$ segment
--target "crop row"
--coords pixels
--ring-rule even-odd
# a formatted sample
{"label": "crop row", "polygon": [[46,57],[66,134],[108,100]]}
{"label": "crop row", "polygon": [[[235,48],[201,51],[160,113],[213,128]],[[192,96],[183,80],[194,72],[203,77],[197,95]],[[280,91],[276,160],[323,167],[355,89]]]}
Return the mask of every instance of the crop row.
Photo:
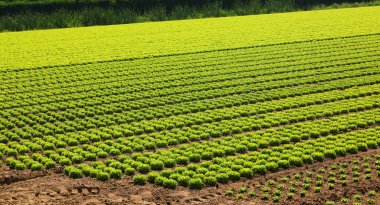
{"label": "crop row", "polygon": [[[376,136],[380,134],[379,128],[337,135],[338,136],[331,136],[294,144],[290,144],[275,150],[264,150],[257,152],[252,152],[246,155],[235,156],[220,158],[216,158],[210,163],[203,163],[200,165],[189,166],[183,169],[171,170],[164,170],[159,173],[155,172],[151,172],[147,176],[149,181],[158,185],[162,185],[168,188],[172,188],[178,184],[192,188],[199,189],[204,185],[213,186],[217,183],[226,183],[231,180],[232,181],[237,180],[241,177],[249,178],[258,175],[276,171],[282,168],[288,168],[291,166],[301,166],[304,164],[310,164],[314,161],[322,161],[327,158],[333,159],[339,156],[345,156],[348,154],[355,154],[359,151],[366,151],[369,149],[376,149],[379,145]],[[145,179],[140,175],[134,178],[135,184],[141,184],[141,179]]]}
{"label": "crop row", "polygon": [[[294,122],[301,120],[312,119],[319,116],[309,111],[314,109],[318,111],[320,108],[339,107],[333,112],[324,111],[321,116],[328,116],[342,111],[346,112],[372,108],[378,106],[377,100],[379,91],[379,86],[375,85],[373,86],[354,88],[345,90],[345,92],[335,91],[313,94],[297,97],[236,107],[212,110],[191,114],[183,115],[155,120],[141,121],[138,123],[124,124],[98,130],[93,128],[78,134],[65,134],[66,142],[71,141],[78,143],[78,139],[84,137],[86,141],[81,140],[82,143],[95,142],[101,140],[105,140],[138,134],[151,133],[157,130],[173,129],[170,131],[164,131],[162,136],[155,133],[149,135],[162,140],[163,137],[167,138],[166,143],[170,140],[164,135],[174,135],[172,134],[182,135],[183,140],[177,137],[176,140],[185,142],[190,139],[184,137],[192,133],[199,136],[195,140],[201,136],[226,135],[231,133],[223,130],[229,130],[229,126],[236,133]],[[27,127],[23,130],[17,129],[13,132],[1,131],[1,142],[6,142],[21,139],[28,139],[45,135],[63,134],[64,130],[49,123],[42,127],[38,125],[32,127]],[[129,137],[125,140],[132,142],[138,139],[143,139],[143,135],[139,137]],[[183,129],[180,133],[174,133],[179,131],[175,127]],[[203,132],[198,131],[201,127]],[[87,125],[92,122],[88,120]],[[75,131],[75,129],[65,131]],[[304,115],[303,119],[300,115]],[[187,127],[193,125],[191,128]]]}
{"label": "crop row", "polygon": [[[249,103],[262,102],[295,96],[298,98],[305,94],[322,92],[330,90],[334,91],[334,89],[343,87],[348,88],[354,85],[366,84],[370,84],[378,79],[371,76],[360,79],[354,78],[347,80],[329,81],[322,83],[317,87],[307,84],[288,89],[286,88],[281,88],[274,90],[263,91],[238,95],[232,97],[230,96],[207,100],[202,100],[195,104],[186,103],[169,106],[161,106],[157,108],[150,106],[150,108],[143,108],[138,111],[123,111],[128,109],[119,105],[111,110],[102,110],[101,106],[94,110],[87,111],[84,109],[77,111],[79,112],[61,111],[60,113],[50,112],[45,113],[38,110],[31,115],[27,116],[29,114],[24,110],[9,112],[0,112],[3,119],[0,122],[0,126],[6,127],[10,129],[14,127],[24,127],[27,125],[34,126],[37,124],[43,125],[53,123],[49,126],[57,126],[62,128],[69,126],[67,120],[72,120],[77,124],[91,128],[90,125],[94,125],[99,128],[100,123],[105,123],[108,125],[107,121],[111,121],[115,124],[126,122],[140,121],[144,119],[149,120],[155,118],[169,117],[169,120],[175,118],[175,115],[180,115],[197,112],[201,114],[206,110],[214,110],[219,111],[219,108],[243,105]],[[370,93],[377,93],[377,84],[369,87],[365,92]],[[351,94],[350,89],[346,91]],[[251,106],[260,106],[258,105],[252,104]],[[233,107],[233,109],[238,109],[238,107]],[[11,117],[12,115],[17,117]]]}
{"label": "crop row", "polygon": [[[305,123],[298,123],[284,128],[295,131],[300,128],[297,132],[290,135],[283,131],[281,127],[276,130],[270,129],[263,132],[258,135],[249,133],[230,138],[228,137],[204,143],[194,143],[165,151],[156,151],[162,157],[146,154],[150,158],[141,156],[137,154],[132,155],[133,160],[139,157],[142,158],[131,165],[135,166],[148,167],[148,171],[150,168],[150,159],[154,160],[159,164],[164,164],[169,167],[175,166],[176,163],[180,164],[192,162],[196,162],[200,160],[209,160],[215,157],[221,157],[254,150],[261,148],[305,140],[311,137],[314,138],[327,135],[362,127],[370,126],[379,122],[372,120],[379,114],[377,110],[361,113],[345,115],[330,120],[317,120],[312,122],[308,121]],[[96,160],[98,156],[100,158],[115,155],[120,155],[125,152],[140,151],[141,144],[149,148],[150,141],[141,141],[137,142],[133,145],[122,138],[119,138],[116,143],[108,140],[103,143],[93,143],[93,145],[82,145],[82,148],[76,146],[78,142],[71,144],[70,139],[65,136],[57,138],[45,136],[44,138],[47,142],[39,138],[35,138],[31,141],[27,140],[23,140],[20,144],[16,142],[7,143],[12,148],[8,148],[5,145],[1,146],[1,151],[5,153],[9,156],[17,156],[17,154],[23,154],[42,150],[42,149],[49,150],[55,147],[53,145],[60,145],[56,152],[52,151],[45,151],[44,162],[45,167],[51,167],[51,160],[62,165],[69,165],[72,163],[79,163],[85,160]],[[273,138],[270,133],[278,133],[278,139]],[[129,169],[129,173],[136,169],[143,170],[143,168],[135,167],[133,169]],[[72,146],[70,149],[66,148],[66,141]],[[206,150],[206,154],[202,155],[199,153]],[[141,164],[141,160],[145,160],[146,164]],[[131,147],[137,149],[132,151]],[[280,136],[282,132],[285,136]],[[38,163],[42,163],[41,159]],[[50,164],[46,165],[47,161]],[[126,158],[119,158],[125,160]]]}
{"label": "crop row", "polygon": [[[158,24],[152,23],[133,25],[121,25],[106,27],[75,28],[64,30],[54,30],[14,33],[5,33],[0,35],[0,51],[3,60],[0,65],[0,70],[23,70],[50,65],[62,65],[92,62],[101,62],[128,59],[162,56],[198,52],[205,52],[223,49],[229,49],[306,41],[353,36],[374,34],[379,32],[377,8],[363,8],[323,11],[311,12],[302,12],[277,15],[249,16],[219,19],[212,19],[176,22],[175,21]],[[273,25],[277,25],[276,32],[273,32]],[[259,31],[261,35],[252,35]],[[345,18],[344,22],[340,21]]]}
{"label": "crop row", "polygon": [[[255,132],[249,132],[221,138],[216,138],[212,140],[203,142],[196,142],[189,144],[180,145],[179,147],[174,147],[167,150],[157,150],[156,152],[133,153],[130,158],[128,157],[121,157],[121,160],[132,159],[149,164],[153,161],[159,160],[166,161],[181,158],[185,159],[183,164],[193,163],[208,160],[210,160],[215,157],[220,157],[239,154],[266,148],[270,146],[272,147],[284,144],[295,143],[300,141],[322,137],[331,134],[335,134],[369,126],[376,124],[375,117],[379,112],[378,110],[374,110],[361,113],[356,113],[318,120],[312,122],[308,121],[285,126],[285,127],[278,127]],[[186,161],[185,157],[189,158]]]}
{"label": "crop row", "polygon": [[[236,192],[235,199],[252,198],[259,198],[264,201],[269,200],[281,204],[292,201],[297,196],[304,197],[313,195],[318,197],[333,192],[340,194],[328,197],[334,201],[336,201],[339,196],[341,204],[349,204],[350,198],[352,199],[352,202],[357,202],[366,199],[367,204],[375,204],[375,199],[377,194],[374,188],[366,193],[359,191],[354,194],[349,194],[345,191],[352,186],[368,183],[375,184],[375,182],[380,175],[380,155],[377,154],[368,156],[362,158],[356,157],[349,161],[345,160],[339,163],[335,163],[329,166],[323,165],[316,169],[309,168],[301,172],[289,175],[285,175],[277,177],[271,177],[265,180],[257,181],[247,181],[244,186],[241,186],[237,189],[230,189],[225,191],[226,196],[233,196]],[[326,204],[334,204],[331,200],[330,203],[327,202]],[[365,194],[366,196],[360,195]]]}
{"label": "crop row", "polygon": [[[297,113],[303,110],[307,111],[308,107],[304,108],[301,107],[294,110],[285,111],[273,113],[269,118],[263,113],[267,112],[261,108],[262,112],[259,116],[252,115],[252,117],[240,117],[230,121],[223,121],[223,119],[228,119],[237,114],[238,113],[231,112],[231,117],[228,117],[227,113],[221,115],[220,119],[222,124],[214,122],[215,123],[206,123],[201,126],[202,130],[206,130],[201,132],[196,130],[201,128],[194,127],[190,128],[184,127],[182,131],[173,129],[170,133],[166,131],[159,135],[155,133],[151,134],[154,138],[162,139],[166,135],[170,136],[174,134],[183,135],[182,138],[189,140],[189,138],[184,138],[186,136],[191,132],[198,135],[210,136],[211,135],[221,135],[225,129],[229,128],[224,126],[230,126],[240,132],[255,129],[260,129],[260,127],[274,126],[276,125],[290,123],[296,121],[300,117]],[[67,135],[65,139],[69,140],[73,137],[77,139],[83,136],[91,141],[96,141],[122,137],[124,135],[131,135],[135,134],[126,127],[122,125],[120,128],[116,127],[111,127],[110,129],[90,130],[89,134],[82,133],[85,135]],[[310,107],[318,110],[318,107],[331,106],[332,108],[346,104],[348,107],[343,106],[331,113],[325,110],[324,112],[319,114],[319,116],[328,116],[334,113],[353,111],[360,109],[366,109],[378,106],[376,103],[377,98],[368,97],[363,99],[359,99],[358,103],[362,102],[362,105],[358,104],[351,107],[351,105],[357,103],[353,100],[344,100],[341,102],[323,104]],[[40,137],[42,136],[41,132],[31,130],[30,132],[20,132],[21,137],[15,133],[5,132],[5,136],[2,137],[2,141],[6,142],[10,139],[16,140],[21,138]],[[282,105],[280,100],[276,108],[268,107],[268,111],[274,111],[275,109],[280,109],[284,106],[293,107],[289,104]],[[307,113],[298,120],[312,119],[317,114]],[[240,115],[245,116],[245,113],[259,114],[259,112],[252,110],[247,107],[246,111]],[[136,139],[143,139],[143,135],[139,137],[129,137],[127,140],[132,142]],[[245,126],[240,124],[237,125],[233,123],[230,123],[234,121],[239,122],[244,122]],[[294,120],[291,116],[292,113],[296,114]],[[146,122],[151,126],[152,122]],[[308,104],[304,102],[304,106]],[[195,117],[192,119],[200,119]],[[213,132],[209,131],[213,128]],[[324,100],[320,100],[321,103]],[[273,119],[279,119],[274,121]],[[179,138],[175,139],[179,141]]]}
{"label": "crop row", "polygon": [[[11,99],[23,99],[24,91],[33,97],[32,93],[38,97],[74,94],[83,94],[83,92],[88,92],[96,90],[98,92],[107,92],[114,93],[109,88],[118,88],[117,93],[134,92],[140,92],[145,91],[156,92],[161,89],[187,89],[202,84],[206,83],[211,85],[233,80],[246,80],[250,78],[257,77],[265,78],[268,74],[270,79],[272,74],[282,74],[291,73],[297,71],[305,71],[312,70],[339,65],[343,65],[356,64],[361,62],[376,61],[377,47],[360,52],[356,51],[348,52],[343,52],[338,55],[333,55],[330,57],[322,56],[322,58],[317,56],[310,59],[290,59],[285,62],[274,62],[262,65],[249,61],[242,63],[221,66],[224,72],[229,69],[231,73],[222,74],[220,70],[213,74],[208,74],[203,77],[198,75],[193,79],[183,79],[175,74],[174,79],[170,79],[162,81],[162,77],[153,78],[151,77],[144,78],[144,80],[138,79],[135,81],[128,79],[110,83],[104,83],[100,80],[95,84],[86,85],[82,80],[76,83],[69,82],[66,84],[70,87],[61,87],[64,83],[58,84],[57,87],[47,87],[45,89],[43,84],[35,88],[34,94],[29,85],[24,89],[16,84],[15,94],[11,89],[9,93],[5,89],[4,94],[13,94]],[[7,99],[5,95],[1,98]],[[250,71],[258,71],[256,72],[248,72]],[[73,86],[77,84],[80,86]]]}
{"label": "crop row", "polygon": [[[35,81],[46,84],[64,82],[68,80],[74,81],[94,78],[98,76],[102,76],[102,78],[120,78],[121,75],[129,75],[131,79],[141,78],[141,73],[144,77],[148,73],[153,76],[157,76],[178,75],[184,73],[195,73],[199,75],[205,72],[216,70],[213,66],[224,64],[230,64],[232,60],[234,63],[242,61],[239,59],[253,59],[258,60],[275,57],[278,61],[282,61],[289,56],[311,54],[317,53],[323,51],[327,53],[339,49],[356,49],[352,46],[370,45],[376,42],[378,36],[361,37],[337,39],[332,39],[323,41],[298,43],[283,45],[276,45],[264,47],[247,48],[236,50],[229,50],[216,52],[193,54],[177,56],[169,56],[162,58],[156,58],[140,60],[108,62],[105,67],[103,63],[84,65],[68,66],[25,71],[14,72],[10,72],[0,78],[4,82],[0,87],[5,89],[5,85],[33,82]],[[289,53],[289,49],[296,52]],[[32,83],[28,86],[35,86]]]}
{"label": "crop row", "polygon": [[[264,174],[270,171],[276,171],[280,168],[288,168],[291,166],[300,166],[311,163],[314,161],[321,161],[325,158],[334,158],[338,156],[344,156],[348,153],[356,153],[359,151],[365,151],[369,148],[376,148],[380,145],[376,136],[380,131],[378,128],[338,135],[319,138],[320,133],[315,134],[316,129],[308,133],[307,127],[314,128],[310,125],[301,128],[304,133],[283,133],[291,137],[298,135],[298,139],[292,141],[296,144],[290,144],[290,138],[286,143],[277,142],[272,149],[264,149],[269,146],[268,140],[263,139],[258,135],[248,136],[234,141],[235,138],[223,139],[213,143],[210,147],[202,144],[187,146],[182,146],[182,148],[175,148],[171,151],[179,150],[175,152],[168,151],[164,152],[167,155],[158,156],[164,153],[154,153],[134,154],[130,157],[124,156],[118,158],[118,161],[114,160],[107,160],[104,164],[100,162],[95,162],[90,165],[85,164],[80,165],[76,168],[70,167],[75,173],[83,171],[83,174],[101,179],[104,173],[121,173],[117,176],[111,174],[112,177],[120,177],[122,173],[133,174],[137,171],[141,173],[147,173],[148,180],[162,186],[163,181],[170,179],[184,186],[189,186],[192,188],[201,188],[192,186],[190,182],[201,181],[200,187],[204,184],[213,186],[216,182],[225,183],[230,180],[236,180],[240,177],[251,177],[255,174]],[[351,119],[347,118],[346,124],[337,121],[332,124],[326,120],[323,124],[318,124],[324,131],[324,135],[340,132],[335,126],[340,126],[341,129],[348,130],[352,127],[358,127],[355,121],[355,117],[353,115]],[[367,126],[366,121],[370,123],[374,116],[378,115],[378,112],[367,116],[359,121],[360,127]],[[149,170],[160,170],[166,167],[172,167],[176,165],[188,165],[185,167],[180,166],[173,169],[165,169],[161,172],[151,171]],[[310,137],[319,139],[314,139],[301,142],[300,135],[307,139]],[[188,164],[191,158],[191,162],[202,162],[198,164]],[[330,126],[330,131],[326,130],[326,126]],[[242,154],[249,151],[254,151],[247,154]],[[249,140],[256,141],[256,143],[247,141]],[[206,177],[214,177],[211,179],[206,179]],[[259,147],[263,150],[256,151]],[[286,144],[283,146],[277,146],[280,144]],[[235,156],[235,153],[243,153]],[[225,149],[218,149],[219,146]],[[270,133],[266,134],[269,138]],[[210,180],[214,182],[211,185]],[[262,136],[266,136],[264,132]]]}
{"label": "crop row", "polygon": [[[376,12],[369,7],[365,13],[361,10],[321,11],[324,15],[306,14],[302,12],[293,15],[307,23],[302,26],[290,27],[295,22],[285,18],[287,14],[276,16],[242,17],[191,22],[183,21],[183,26],[177,27],[175,22],[165,23],[169,30],[163,30],[161,24],[153,24],[149,28],[142,25],[131,25],[128,33],[125,26],[86,28],[76,29],[57,31],[22,32],[11,35],[0,34],[0,55],[5,59],[0,64],[0,164],[16,170],[42,170],[56,168],[73,178],[91,177],[103,180],[126,177],[141,185],[150,183],[172,189],[181,186],[197,189],[247,178],[294,167],[299,167],[380,147],[380,69],[380,36]],[[250,35],[257,29],[269,35]],[[272,29],[274,22],[280,26],[275,34]],[[348,16],[352,16],[343,23],[337,19]],[[269,31],[270,21],[262,20],[276,18]],[[315,20],[310,16],[324,16]],[[1,52],[5,46],[8,52]],[[32,46],[40,41],[40,46]],[[254,22],[251,18],[261,19]]]}
{"label": "crop row", "polygon": [[[296,52],[290,53],[287,48],[279,53],[278,50],[287,46],[282,46],[278,49],[269,47],[268,51],[263,53],[250,49],[227,51],[235,55],[230,56],[225,54],[225,52],[215,52],[208,56],[200,59],[202,61],[197,63],[197,59],[192,59],[188,63],[184,58],[189,56],[180,56],[172,59],[172,62],[165,62],[160,66],[166,69],[170,69],[167,71],[162,69],[156,70],[160,63],[168,58],[158,59],[152,59],[151,62],[142,61],[137,64],[131,61],[119,62],[116,67],[119,70],[110,70],[110,64],[103,64],[95,65],[93,64],[86,66],[91,68],[90,72],[83,68],[77,69],[70,72],[69,74],[76,73],[76,76],[66,76],[57,69],[50,71],[48,76],[42,74],[37,76],[33,83],[24,83],[15,81],[10,84],[4,80],[4,84],[1,85],[4,90],[9,90],[15,92],[21,92],[26,89],[33,90],[41,90],[41,86],[53,88],[53,85],[58,84],[60,88],[95,84],[100,83],[104,84],[128,80],[132,86],[148,84],[154,82],[162,82],[175,81],[179,79],[185,80],[190,80],[194,78],[210,76],[214,73],[218,74],[225,73],[230,73],[243,72],[237,64],[244,64],[250,67],[247,71],[252,70],[260,70],[260,67],[271,64],[280,65],[284,62],[286,66],[291,61],[303,60],[302,61],[335,56],[341,56],[345,54],[352,54],[353,50],[364,52],[376,48],[376,41],[372,42],[367,40],[361,44],[355,41],[338,45],[331,45],[329,41],[326,47],[321,47],[313,46],[306,51],[295,46]],[[237,71],[231,70],[235,64]],[[15,73],[14,75],[22,77],[20,73]],[[70,69],[75,68],[75,66],[64,69]],[[259,68],[254,69],[253,66],[259,66]],[[29,76],[25,79],[34,79]],[[146,68],[151,65],[153,69]],[[76,81],[82,83],[77,85]],[[10,73],[9,78],[13,78]],[[294,46],[299,44],[290,44]],[[173,62],[182,62],[180,64]],[[101,79],[97,78],[102,75]],[[222,54],[220,57],[215,57]]]}
{"label": "crop row", "polygon": [[[202,83],[215,83],[233,79],[237,80],[246,78],[259,77],[263,78],[267,75],[292,73],[298,71],[304,71],[319,69],[326,67],[339,66],[337,65],[346,66],[351,64],[355,64],[376,61],[368,56],[357,57],[357,59],[353,59],[356,57],[351,57],[345,61],[341,59],[339,61],[335,58],[325,63],[316,65],[316,63],[321,61],[317,57],[318,61],[308,64],[300,62],[294,64],[294,62],[290,61],[291,65],[287,66],[279,66],[273,71],[271,71],[270,67],[254,73],[246,71],[247,67],[241,67],[242,71],[236,73],[236,67],[231,75],[218,75],[206,76],[206,78],[200,78],[194,79],[195,83],[189,80],[184,81],[179,80],[160,83],[155,80],[152,85],[143,84],[145,85],[134,84],[127,81],[112,83],[113,84],[90,85],[86,86],[81,83],[81,87],[66,88],[64,89],[60,88],[54,89],[49,87],[47,91],[41,88],[34,94],[29,91],[28,95],[38,97],[62,95],[70,93],[73,94],[77,93],[79,95],[80,93],[94,91],[92,90],[102,91],[102,93],[106,92],[109,88],[116,87],[120,89],[116,93],[108,91],[114,95],[118,94],[122,94],[126,92],[136,92],[149,91],[154,92],[159,89],[166,88],[170,88],[195,85]],[[23,99],[22,93],[13,95],[11,99],[16,99],[18,98]],[[269,66],[276,68],[272,63]],[[3,96],[5,101],[7,96]],[[16,90],[20,90],[19,86]],[[302,68],[298,67],[302,65]],[[271,75],[269,78],[273,78]]]}
{"label": "crop row", "polygon": [[[188,92],[181,94],[177,93],[175,96],[171,96],[165,99],[166,103],[171,104],[175,102],[187,101],[191,101],[210,98],[211,97],[220,97],[235,94],[247,93],[255,91],[271,90],[289,86],[294,86],[317,83],[318,82],[327,82],[333,80],[344,79],[369,75],[369,77],[377,74],[377,67],[372,67],[366,68],[360,67],[350,71],[344,71],[338,74],[326,74],[322,77],[318,75],[317,76],[297,77],[288,79],[284,79],[276,81],[270,81],[257,84],[253,88],[248,81],[248,83],[240,83],[244,85],[234,87],[230,86],[223,88],[217,88],[213,90],[193,92],[192,93]],[[88,104],[88,102],[84,103],[79,101],[75,103],[56,103],[50,106],[54,111],[58,109],[61,110],[65,110],[66,108],[83,107]],[[121,98],[120,99],[110,96],[111,97],[96,99],[92,99],[89,103],[92,104],[97,104],[115,102],[119,102],[119,104],[124,104],[122,100],[134,100],[129,95],[129,99]],[[143,100],[135,102],[129,102],[130,105],[129,109],[137,109],[141,107],[148,107],[140,104],[145,101]],[[155,106],[154,102],[157,102],[159,95],[154,97],[151,103],[148,99],[149,106]],[[22,101],[18,103],[25,105],[25,103],[29,104],[28,101]],[[53,102],[57,102],[68,99],[63,98],[62,100],[57,99]],[[19,111],[26,112],[23,110],[29,110],[26,108]],[[73,95],[70,99],[76,99]],[[43,103],[42,98],[39,103]],[[128,107],[123,107],[123,109],[128,109]],[[18,101],[16,101],[10,104],[14,104]],[[32,104],[38,103],[36,101]],[[162,105],[162,101],[161,103],[157,105]],[[19,104],[15,106],[19,107]],[[364,81],[359,81],[360,83]],[[140,98],[145,96],[141,96]]]}
{"label": "crop row", "polygon": [[[181,104],[192,112],[197,112],[198,107],[205,107],[208,109],[213,109],[221,107],[221,103],[228,107],[229,101],[239,102],[252,103],[263,100],[263,95],[277,91],[288,93],[288,88],[283,85],[284,81],[280,81],[278,85],[269,83],[263,84],[269,86],[265,89],[253,88],[249,86],[234,89],[232,88],[223,93],[218,92],[210,94],[202,93],[197,94],[193,92],[193,98],[179,95],[178,98],[154,98],[147,100],[143,100],[127,103],[117,102],[110,104],[110,108],[105,108],[101,106],[93,107],[97,109],[89,109],[99,103],[99,101],[86,102],[85,104],[78,104],[79,107],[84,107],[74,112],[74,106],[63,103],[57,103],[46,106],[34,106],[29,108],[9,110],[8,112],[0,111],[1,118],[9,119],[8,123],[14,123],[19,124],[17,118],[21,118],[25,123],[36,124],[36,121],[42,124],[46,121],[51,122],[53,116],[59,121],[73,120],[76,118],[85,118],[86,123],[91,117],[96,115],[113,114],[109,117],[120,115],[125,117],[127,113],[129,117],[124,119],[128,122],[145,119],[143,118],[151,119],[148,113],[155,109],[155,118],[162,116],[171,116],[167,113],[175,113],[177,114],[186,113],[186,109],[183,111],[178,111],[178,105],[169,106],[165,106],[176,102],[178,103],[182,101],[186,102],[190,100],[190,102]],[[377,76],[369,76],[346,78],[335,80],[318,81],[320,86],[316,87],[312,85],[316,80],[299,81],[290,81],[290,89],[306,90],[310,90],[310,88],[315,88],[315,92],[322,92],[326,90],[331,90],[337,88],[347,88],[356,85],[366,85],[376,83],[378,80]],[[264,100],[278,99],[274,94],[271,99],[269,94]],[[288,96],[299,95],[296,93],[289,93]],[[238,100],[237,97],[241,98],[246,96],[246,99]],[[210,102],[212,105],[207,107],[206,102]],[[62,110],[58,113],[53,113],[50,111],[58,111]],[[250,93],[254,90],[260,90],[254,93]],[[116,114],[120,112],[124,113],[124,115]],[[158,110],[154,108],[154,107],[159,106]],[[174,107],[174,110],[167,108]],[[231,99],[231,94],[235,94]],[[191,106],[192,101],[195,105]],[[215,100],[218,103],[214,104]],[[211,100],[207,98],[212,97]],[[148,106],[153,108],[147,108]]]}

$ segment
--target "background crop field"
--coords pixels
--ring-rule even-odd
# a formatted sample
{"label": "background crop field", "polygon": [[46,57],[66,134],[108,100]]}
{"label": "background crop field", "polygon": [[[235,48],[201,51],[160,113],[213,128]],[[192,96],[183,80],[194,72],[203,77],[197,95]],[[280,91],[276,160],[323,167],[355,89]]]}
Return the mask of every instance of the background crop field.
{"label": "background crop field", "polygon": [[64,28],[89,26],[100,25],[108,25],[132,23],[145,22],[204,18],[248,15],[306,10],[329,9],[359,7],[372,6],[376,6],[380,5],[380,0],[310,0],[306,1],[302,0],[0,0],[0,32],[9,31],[17,31],[41,29]]}
{"label": "background crop field", "polygon": [[0,193],[0,204],[29,203],[55,203],[60,204],[95,203],[132,204],[150,203],[207,204],[266,203],[297,204],[307,202],[312,204],[357,203],[377,204],[380,178],[380,35],[380,7],[312,11],[252,16],[80,28],[0,33]]}

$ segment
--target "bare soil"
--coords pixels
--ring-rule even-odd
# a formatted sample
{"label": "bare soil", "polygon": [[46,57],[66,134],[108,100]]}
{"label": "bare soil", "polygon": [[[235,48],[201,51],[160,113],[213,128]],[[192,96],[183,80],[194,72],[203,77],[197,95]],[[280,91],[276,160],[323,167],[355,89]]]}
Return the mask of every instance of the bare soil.
{"label": "bare soil", "polygon": [[[250,188],[259,184],[264,185],[268,179],[277,179],[287,176],[292,176],[297,173],[316,172],[319,168],[324,167],[328,168],[330,165],[342,162],[349,162],[356,159],[362,159],[365,157],[372,157],[376,154],[380,154],[380,149],[376,149],[361,153],[302,167],[297,167],[249,179],[242,179],[236,182],[205,188],[201,190],[192,190],[182,187],[178,187],[174,190],[170,190],[150,184],[142,186],[137,186],[133,184],[131,177],[126,176],[119,180],[110,180],[105,182],[90,178],[72,179],[63,174],[61,168],[45,171],[23,171],[9,170],[3,167],[0,171],[0,205],[29,204],[78,204],[89,205],[112,204],[141,204],[145,205],[164,204],[208,204],[212,205],[233,204],[306,204],[325,204],[329,199],[339,203],[340,198],[344,196],[350,196],[357,193],[363,194],[369,190],[375,190],[380,193],[380,178],[375,172],[370,180],[364,178],[360,176],[360,181],[356,183],[350,183],[346,186],[337,185],[333,190],[329,190],[325,185],[321,193],[315,193],[311,191],[304,197],[300,197],[299,194],[295,194],[293,199],[289,200],[284,195],[280,202],[275,203],[271,200],[261,200],[258,196],[254,197],[246,197],[237,200],[235,196],[225,196],[225,190],[237,190],[243,186]],[[376,204],[380,204],[379,194],[375,196]],[[362,205],[367,203],[364,197]]]}

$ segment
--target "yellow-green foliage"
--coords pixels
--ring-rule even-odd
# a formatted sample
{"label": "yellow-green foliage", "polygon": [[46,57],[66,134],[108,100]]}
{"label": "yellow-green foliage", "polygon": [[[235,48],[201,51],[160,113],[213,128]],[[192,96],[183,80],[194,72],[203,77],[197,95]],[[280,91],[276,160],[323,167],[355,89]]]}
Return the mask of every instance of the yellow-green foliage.
{"label": "yellow-green foliage", "polygon": [[[64,173],[73,178],[90,177],[101,180],[118,179],[125,175],[135,175],[133,182],[140,185],[150,183],[172,189],[181,186],[195,189],[257,176],[281,170],[339,158],[380,147],[380,36],[378,19],[380,7],[349,9],[242,17],[71,29],[1,34],[0,103],[0,161],[15,170],[41,170],[65,165]],[[269,187],[262,187],[263,194],[249,194],[266,200],[275,197]],[[304,178],[303,190],[313,190],[310,178]],[[296,190],[292,188],[285,197],[292,199]],[[51,67],[34,67],[68,63],[76,64]],[[367,180],[376,177],[367,174],[369,165],[365,169]],[[174,55],[147,58],[167,54]],[[97,61],[115,60],[109,63]]]}
{"label": "yellow-green foliage", "polygon": [[376,33],[380,32],[380,7],[328,10],[262,15],[251,16],[174,21],[168,22],[146,23],[127,25],[101,26],[82,28],[60,29],[0,34],[0,70],[26,68],[53,65],[72,64],[97,61],[104,61],[191,52],[269,44],[345,36]]}

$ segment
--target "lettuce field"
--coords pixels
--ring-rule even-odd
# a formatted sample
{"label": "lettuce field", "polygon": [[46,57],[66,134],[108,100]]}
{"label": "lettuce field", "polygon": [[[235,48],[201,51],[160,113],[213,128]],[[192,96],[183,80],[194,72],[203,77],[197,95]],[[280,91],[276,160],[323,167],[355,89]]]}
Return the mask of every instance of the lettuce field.
{"label": "lettuce field", "polygon": [[380,7],[367,7],[251,16],[79,28],[0,33],[0,192],[0,204],[36,203],[45,204],[231,204],[380,204],[380,117]]}

